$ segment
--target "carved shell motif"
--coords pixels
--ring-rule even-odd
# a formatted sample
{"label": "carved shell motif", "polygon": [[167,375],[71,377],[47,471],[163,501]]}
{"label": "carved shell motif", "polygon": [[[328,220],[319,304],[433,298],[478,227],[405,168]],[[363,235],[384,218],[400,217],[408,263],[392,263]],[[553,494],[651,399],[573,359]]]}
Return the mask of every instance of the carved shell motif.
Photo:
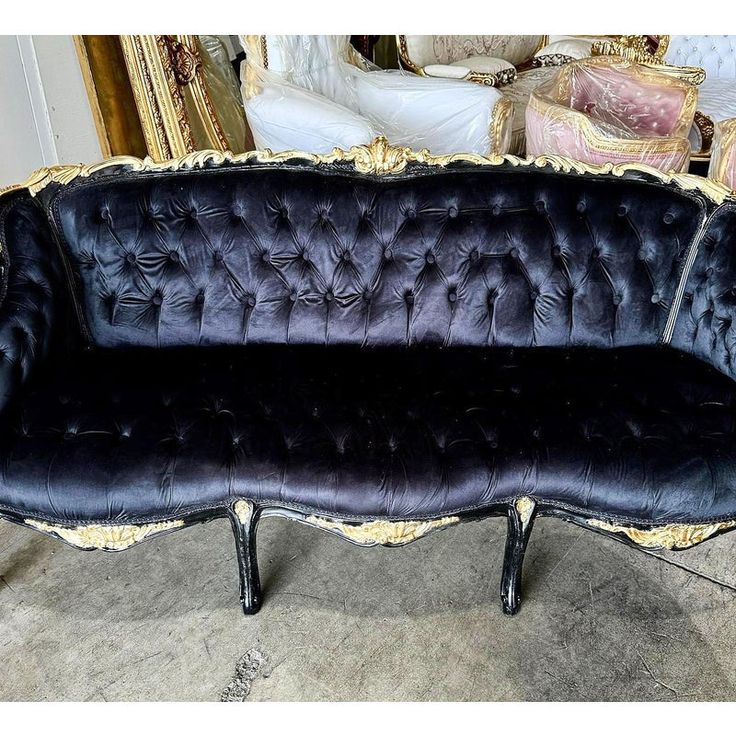
{"label": "carved shell motif", "polygon": [[434,520],[418,521],[394,521],[380,520],[372,521],[361,524],[352,524],[335,521],[316,516],[308,516],[306,522],[344,537],[356,544],[363,546],[370,546],[383,545],[396,546],[406,544],[419,538],[434,530],[458,523],[460,518],[453,516]]}

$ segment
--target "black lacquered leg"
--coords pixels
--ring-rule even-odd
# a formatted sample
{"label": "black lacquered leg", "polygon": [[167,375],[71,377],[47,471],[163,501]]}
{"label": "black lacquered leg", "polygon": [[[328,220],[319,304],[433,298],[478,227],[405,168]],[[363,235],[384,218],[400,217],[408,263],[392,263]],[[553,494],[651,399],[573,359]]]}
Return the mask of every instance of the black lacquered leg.
{"label": "black lacquered leg", "polygon": [[525,497],[518,499],[508,510],[508,528],[501,586],[501,600],[503,612],[512,615],[518,612],[521,602],[521,581],[524,556],[533,524],[535,511],[535,501],[530,498]]}
{"label": "black lacquered leg", "polygon": [[251,502],[242,500],[235,503],[229,512],[235,538],[238,558],[240,578],[240,598],[244,614],[256,614],[260,608],[262,600],[256,549],[256,532],[258,521],[258,511]]}

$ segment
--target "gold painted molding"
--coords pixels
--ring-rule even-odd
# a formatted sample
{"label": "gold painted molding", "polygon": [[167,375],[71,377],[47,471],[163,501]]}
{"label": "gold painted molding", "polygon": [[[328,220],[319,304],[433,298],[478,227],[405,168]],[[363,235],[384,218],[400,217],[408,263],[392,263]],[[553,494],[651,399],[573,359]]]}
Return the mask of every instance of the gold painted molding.
{"label": "gold painted molding", "polygon": [[254,505],[251,501],[245,500],[237,500],[233,506],[233,509],[239,521],[243,526],[247,526],[250,522],[253,516],[254,510]]}
{"label": "gold painted molding", "polygon": [[515,502],[514,506],[519,516],[523,528],[526,527],[529,523],[536,507],[536,503],[534,499],[530,497],[520,497]]}
{"label": "gold painted molding", "polygon": [[597,519],[591,519],[586,522],[593,527],[617,534],[622,534],[638,545],[647,548],[662,548],[670,550],[686,549],[706,540],[718,532],[728,529],[736,528],[736,520],[727,521],[708,524],[688,525],[684,524],[671,524],[645,529],[624,526]]}
{"label": "gold painted molding", "polygon": [[122,551],[152,535],[184,526],[184,520],[167,521],[140,525],[93,525],[69,527],[55,525],[33,519],[24,519],[26,524],[42,532],[56,535],[74,546],[83,549],[97,549],[109,551]]}
{"label": "gold painted molding", "polygon": [[331,532],[336,533],[361,546],[389,545],[394,546],[403,545],[419,539],[434,530],[456,524],[461,520],[456,516],[444,517],[439,519],[422,521],[396,521],[378,520],[357,524],[335,521],[318,516],[312,515],[305,519],[306,523]]}
{"label": "gold painted molding", "polygon": [[496,166],[507,164],[514,167],[551,168],[556,172],[581,174],[622,176],[630,171],[648,174],[663,184],[674,184],[684,190],[699,192],[718,204],[734,196],[733,192],[721,183],[696,175],[662,171],[644,164],[629,163],[594,165],[555,155],[521,158],[510,154],[486,156],[469,153],[433,155],[426,148],[416,152],[409,148],[391,145],[383,136],[368,144],[344,150],[336,148],[329,154],[318,154],[296,151],[273,152],[268,149],[237,154],[227,151],[206,150],[192,152],[181,157],[159,162],[148,157],[141,159],[131,156],[119,156],[91,165],[80,164],[46,167],[36,170],[25,182],[0,189],[0,195],[19,189],[28,189],[33,196],[53,182],[68,184],[78,178],[84,178],[111,167],[125,166],[134,172],[162,172],[201,168],[209,164],[242,164],[253,161],[266,164],[274,164],[298,161],[319,165],[343,162],[352,164],[357,172],[365,174],[385,175],[401,173],[411,163],[442,167],[455,163],[464,163],[481,166]]}

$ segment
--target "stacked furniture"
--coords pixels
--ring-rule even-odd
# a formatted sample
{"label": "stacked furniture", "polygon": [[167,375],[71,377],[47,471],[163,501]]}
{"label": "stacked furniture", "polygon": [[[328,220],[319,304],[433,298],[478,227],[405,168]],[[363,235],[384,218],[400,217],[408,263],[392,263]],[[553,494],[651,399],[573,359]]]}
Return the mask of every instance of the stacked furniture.
{"label": "stacked furniture", "polygon": [[533,91],[526,112],[526,132],[528,152],[532,155],[556,154],[595,164],[635,161],[663,170],[687,171],[690,158],[688,135],[693,123],[697,100],[697,89],[691,84],[616,57],[601,56],[569,63],[557,71],[555,77]]}
{"label": "stacked furniture", "polygon": [[460,523],[500,514],[509,521],[501,590],[504,611],[518,610],[523,556],[536,519],[550,516],[648,548],[683,549],[736,526],[736,204],[725,187],[709,180],[626,165],[594,167],[554,157],[535,161],[464,154],[434,156],[377,142],[329,154],[199,152],[167,163],[121,157],[98,165],[45,168],[0,196],[1,287],[0,314],[0,516],[85,549],[122,550],[149,538],[221,517],[230,519],[238,548],[243,609],[254,613],[262,603],[255,542],[259,523],[282,515],[363,545],[401,545]]}
{"label": "stacked furniture", "polygon": [[396,70],[377,70],[361,57],[349,43],[349,36],[247,36],[241,38],[247,57],[241,68],[244,107],[256,146],[273,150],[304,150],[320,153],[330,152],[335,146],[344,148],[368,143],[380,134],[396,143],[417,149],[428,148],[435,153],[463,151],[487,155],[506,152],[510,144],[512,105],[497,89],[465,84],[459,80],[422,78]]}
{"label": "stacked furniture", "polygon": [[401,65],[421,76],[461,79],[499,88],[505,97],[513,103],[514,109],[510,148],[511,153],[523,154],[525,150],[525,109],[532,90],[552,76],[556,67],[573,60],[590,56],[594,39],[567,37],[557,37],[551,43],[548,35],[480,35],[470,36],[448,35],[398,35],[397,40]]}

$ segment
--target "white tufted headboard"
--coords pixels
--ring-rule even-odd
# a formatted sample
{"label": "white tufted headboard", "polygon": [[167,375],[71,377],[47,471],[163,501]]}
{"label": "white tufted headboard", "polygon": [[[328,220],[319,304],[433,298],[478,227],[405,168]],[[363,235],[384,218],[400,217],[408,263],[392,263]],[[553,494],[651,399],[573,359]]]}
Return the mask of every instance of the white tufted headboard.
{"label": "white tufted headboard", "polygon": [[681,66],[695,66],[705,69],[708,78],[736,78],[736,35],[672,35],[665,56],[665,62]]}

